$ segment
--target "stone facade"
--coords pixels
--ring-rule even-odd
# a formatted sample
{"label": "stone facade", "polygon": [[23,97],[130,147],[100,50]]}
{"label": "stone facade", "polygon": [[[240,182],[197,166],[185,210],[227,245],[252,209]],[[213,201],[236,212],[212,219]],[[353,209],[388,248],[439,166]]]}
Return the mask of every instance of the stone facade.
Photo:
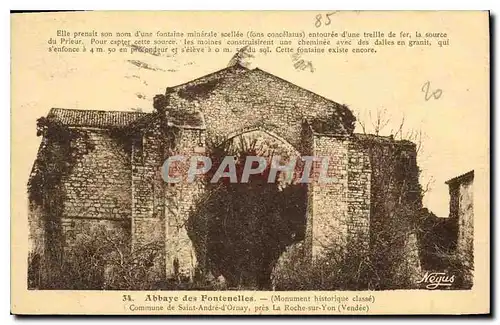
{"label": "stone facade", "polygon": [[370,201],[370,162],[364,150],[357,146],[355,139],[324,134],[314,134],[313,155],[319,157],[329,157],[328,174],[334,181],[327,184],[315,183],[310,184],[312,210],[308,219],[308,224],[313,230],[309,232],[312,239],[313,256],[318,255],[327,248],[333,245],[340,245],[345,246],[354,241],[359,241],[359,245],[368,249],[370,215],[369,211]]}
{"label": "stone facade", "polygon": [[434,272],[445,272],[455,275],[455,280],[452,289],[470,289],[473,285],[474,255],[474,226],[473,193],[474,171],[471,171],[453,178],[445,182],[448,186],[450,195],[449,202],[449,213],[448,217],[439,217],[426,209],[422,211],[421,233],[419,235],[419,243],[421,255],[422,267],[425,271]]}
{"label": "stone facade", "polygon": [[192,111],[202,112],[208,138],[229,137],[239,134],[246,130],[251,130],[259,128],[272,132],[296,148],[302,153],[300,146],[302,140],[303,124],[305,120],[309,123],[319,132],[321,128],[341,135],[351,133],[354,129],[354,117],[348,108],[295,85],[259,69],[249,70],[241,66],[237,65],[197,79],[191,82],[167,89],[167,94],[173,110]]}
{"label": "stone facade", "polygon": [[[326,184],[313,183],[308,185],[307,217],[304,243],[313,258],[319,257],[325,249],[333,245],[342,245],[347,253],[351,246],[368,254],[373,249],[372,232],[374,221],[384,217],[374,207],[374,181],[385,176],[373,172],[373,166],[384,168],[371,148],[398,144],[394,139],[368,143],[365,137],[353,133],[355,120],[351,111],[347,108],[259,69],[249,70],[238,64],[184,84],[166,89],[166,94],[155,97],[155,113],[80,111],[53,109],[48,116],[41,147],[30,183],[31,191],[37,183],[43,185],[47,191],[56,191],[60,201],[48,202],[39,200],[31,205],[37,216],[51,215],[50,219],[62,224],[63,240],[83,231],[81,225],[107,222],[110,228],[122,227],[122,233],[130,236],[131,250],[159,241],[164,247],[164,252],[155,260],[153,269],[157,279],[179,277],[193,279],[206,263],[203,232],[191,233],[188,228],[189,213],[203,190],[202,182],[169,184],[163,181],[161,171],[164,160],[173,155],[193,156],[207,153],[207,144],[223,139],[230,139],[253,132],[253,136],[264,134],[288,152],[294,151],[298,154],[329,157],[327,176],[335,178],[333,182]],[[61,151],[58,159],[65,160],[70,154],[69,167],[51,169],[46,166],[47,154],[46,141],[60,142],[61,137],[50,137],[50,128],[66,133],[65,150]],[[411,161],[412,174],[416,169],[414,145],[404,150],[406,154],[397,156],[399,166]],[[61,174],[50,188],[45,185],[39,176],[44,173]],[[404,179],[418,189],[418,177]],[[314,164],[313,175],[318,175],[320,165]],[[54,214],[53,206],[62,205],[62,210]]]}
{"label": "stone facade", "polygon": [[[160,173],[159,168],[163,162],[164,151],[163,147],[162,134],[158,121],[153,121],[143,132],[135,133],[132,137],[131,146],[132,176],[131,174],[132,186],[131,190],[132,208],[131,218],[132,238],[131,242],[133,250],[145,245],[159,244],[160,246],[164,241],[165,225],[164,200],[164,187]],[[155,274],[159,280],[165,276],[165,254],[159,254],[154,262],[154,266]]]}
{"label": "stone facade", "polygon": [[117,139],[112,136],[109,131],[96,129],[88,130],[82,128],[77,131],[86,135],[77,137],[72,143],[73,154],[75,158],[71,172],[63,176],[61,182],[62,190],[65,194],[64,206],[62,212],[65,218],[82,218],[97,219],[102,218],[110,220],[123,220],[130,219],[131,211],[131,176],[130,153],[116,145]]}
{"label": "stone facade", "polygon": [[348,215],[350,216],[348,232],[350,236],[357,236],[356,240],[367,249],[369,245],[370,212],[371,202],[371,167],[370,156],[364,147],[357,141],[350,141],[348,147],[349,160],[348,169]]}
{"label": "stone facade", "polygon": [[458,225],[457,240],[457,245],[456,249],[460,255],[467,256],[470,263],[472,262],[473,252],[474,231],[473,206],[473,188],[474,172],[472,171],[454,178],[445,183],[449,186],[450,200],[450,218],[454,219]]}
{"label": "stone facade", "polygon": [[[474,170],[446,181],[446,183],[449,187],[450,199],[450,218],[452,223],[455,224],[456,234],[456,253],[461,260],[466,270],[474,270],[474,222],[473,199],[473,192]],[[472,284],[472,272],[469,271],[464,273],[464,282]]]}
{"label": "stone facade", "polygon": [[[167,276],[174,276],[177,272],[184,277],[193,278],[197,268],[203,268],[205,247],[199,247],[196,251],[193,240],[189,237],[187,227],[190,209],[194,204],[201,190],[201,185],[198,180],[192,183],[184,182],[166,185],[165,196],[166,229],[165,238]],[[172,154],[188,157],[196,155],[204,155],[205,135],[204,128],[198,127],[183,127],[178,134],[179,139]],[[199,239],[198,242],[203,242],[203,239]]]}

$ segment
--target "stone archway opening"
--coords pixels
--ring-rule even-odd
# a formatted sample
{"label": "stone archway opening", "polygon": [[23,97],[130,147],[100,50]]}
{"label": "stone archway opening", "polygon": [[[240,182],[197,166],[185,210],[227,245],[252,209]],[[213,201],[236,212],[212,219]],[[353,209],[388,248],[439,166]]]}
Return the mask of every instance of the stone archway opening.
{"label": "stone archway opening", "polygon": [[[230,183],[226,177],[216,183],[206,182],[204,193],[191,211],[189,219],[189,232],[198,253],[205,262],[205,271],[217,277],[223,275],[229,288],[269,289],[271,285],[271,272],[278,259],[288,246],[304,239],[306,224],[307,186],[293,181],[297,165],[292,172],[278,172],[274,181],[270,181],[272,159],[279,157],[281,167],[290,164],[291,160],[299,161],[300,154],[296,149],[284,140],[269,132],[257,129],[235,135],[208,148],[208,152],[213,163],[212,169],[205,175],[209,181],[225,156],[234,156],[238,183]],[[241,182],[246,159],[251,156],[263,157],[268,162],[265,169],[258,173],[249,175],[247,182]]]}

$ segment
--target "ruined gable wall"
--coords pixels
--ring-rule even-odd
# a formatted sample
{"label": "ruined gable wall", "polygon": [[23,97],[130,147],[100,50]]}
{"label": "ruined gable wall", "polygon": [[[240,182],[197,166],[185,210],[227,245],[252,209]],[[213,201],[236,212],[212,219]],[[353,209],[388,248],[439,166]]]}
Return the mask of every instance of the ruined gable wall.
{"label": "ruined gable wall", "polygon": [[171,98],[171,105],[186,110],[200,110],[204,115],[208,137],[226,137],[245,130],[249,130],[259,127],[275,133],[297,148],[300,147],[302,128],[305,119],[312,123],[315,119],[328,120],[330,129],[337,129],[339,133],[352,132],[352,126],[346,131],[341,123],[350,124],[352,115],[348,109],[263,71],[257,69],[242,73],[236,76],[217,79],[172,93]]}

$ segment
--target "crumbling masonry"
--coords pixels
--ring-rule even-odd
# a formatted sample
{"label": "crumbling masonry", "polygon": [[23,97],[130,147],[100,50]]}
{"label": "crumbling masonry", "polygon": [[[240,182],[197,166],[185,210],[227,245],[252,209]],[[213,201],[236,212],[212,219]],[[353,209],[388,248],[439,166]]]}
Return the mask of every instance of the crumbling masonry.
{"label": "crumbling masonry", "polygon": [[[53,108],[39,124],[39,133],[42,137],[40,148],[30,179],[30,221],[33,253],[38,259],[43,279],[43,266],[65,258],[63,252],[100,224],[130,243],[132,250],[152,242],[162,242],[165,254],[150,267],[158,279],[171,277],[181,273],[192,279],[205,262],[202,248],[194,246],[186,228],[186,222],[195,198],[204,190],[199,183],[166,184],[161,177],[160,168],[167,157],[179,153],[187,156],[204,154],[207,141],[246,135],[278,141],[285,148],[291,148],[301,155],[330,157],[328,174],[336,178],[336,182],[327,185],[309,184],[304,244],[308,247],[312,258],[318,258],[326,248],[337,243],[357,242],[355,248],[368,253],[378,249],[377,242],[371,235],[374,230],[388,226],[387,219],[397,219],[398,215],[386,214],[398,201],[405,200],[418,211],[421,207],[415,144],[388,138],[354,133],[355,118],[348,108],[257,68],[250,70],[237,64],[178,86],[167,88],[166,93],[155,97],[155,110],[151,113],[84,110]],[[377,193],[390,181],[405,187],[403,196],[397,190],[383,197]],[[410,237],[402,239],[401,246],[414,244]],[[418,269],[418,261],[406,261]],[[387,156],[393,157],[389,165]]]}

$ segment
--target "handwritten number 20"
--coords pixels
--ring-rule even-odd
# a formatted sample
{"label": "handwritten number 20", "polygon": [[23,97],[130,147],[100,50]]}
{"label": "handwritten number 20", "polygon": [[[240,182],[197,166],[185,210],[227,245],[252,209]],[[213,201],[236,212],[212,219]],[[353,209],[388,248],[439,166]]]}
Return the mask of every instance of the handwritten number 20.
{"label": "handwritten number 20", "polygon": [[[321,14],[317,14],[316,17],[315,27],[320,28],[322,24],[322,20],[321,22],[323,15]],[[325,14],[326,20],[324,23],[325,26],[327,26],[331,24],[331,21],[330,16],[334,14],[335,13],[327,13],[329,14]]]}
{"label": "handwritten number 20", "polygon": [[425,93],[425,100],[428,101],[432,98],[436,99],[436,100],[440,98],[442,94],[442,90],[441,89],[431,90],[430,83],[430,81],[428,81],[423,85],[421,90]]}

